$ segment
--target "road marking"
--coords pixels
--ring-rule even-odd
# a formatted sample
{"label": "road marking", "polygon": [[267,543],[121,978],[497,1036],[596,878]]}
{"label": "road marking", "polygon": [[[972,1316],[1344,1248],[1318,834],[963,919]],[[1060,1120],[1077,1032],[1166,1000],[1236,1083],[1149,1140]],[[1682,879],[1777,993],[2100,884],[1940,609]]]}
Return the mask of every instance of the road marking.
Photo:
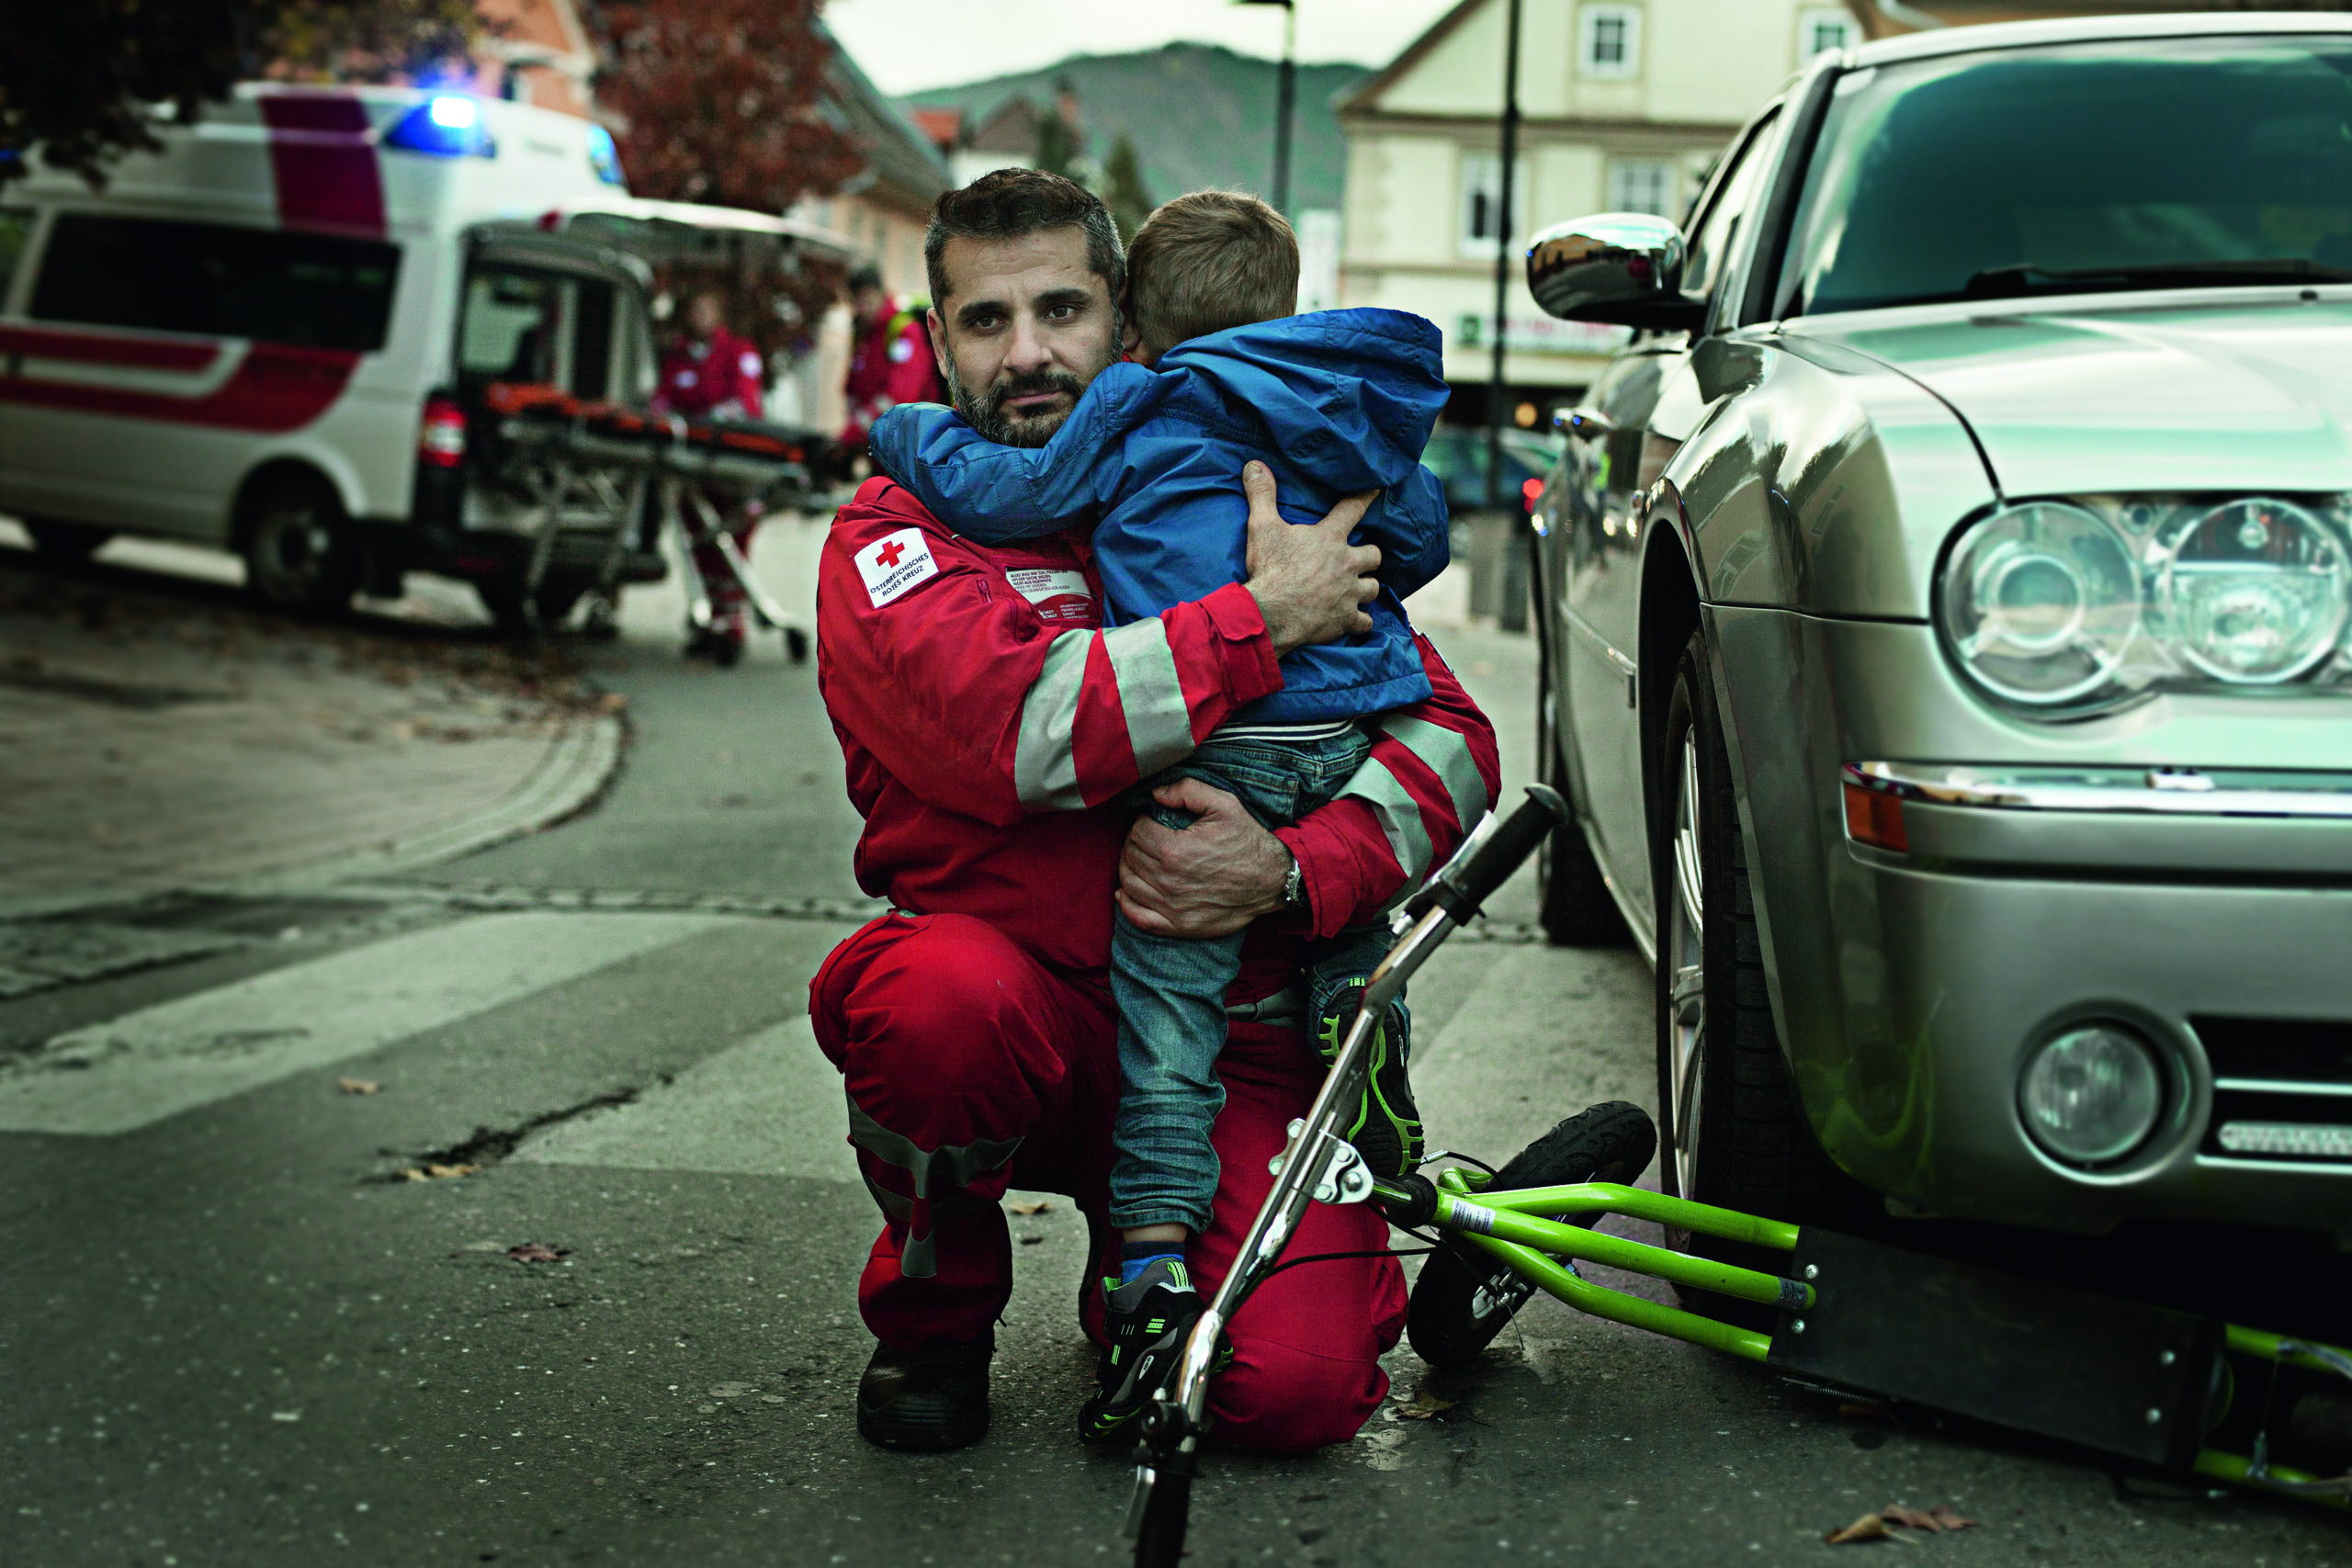
{"label": "road marking", "polygon": [[734,921],[722,917],[686,914],[580,915],[526,912],[492,915],[402,935],[163,1004],[56,1037],[0,1079],[0,1131],[100,1135],[125,1133],[306,1070],[324,1066],[473,1015]]}
{"label": "road marking", "polygon": [[846,1143],[847,1122],[839,1073],[819,1049],[807,1016],[781,1022],[708,1057],[630,1104],[551,1127],[522,1145],[512,1160],[564,1165],[806,1177],[854,1182],[859,1179],[854,1154]]}

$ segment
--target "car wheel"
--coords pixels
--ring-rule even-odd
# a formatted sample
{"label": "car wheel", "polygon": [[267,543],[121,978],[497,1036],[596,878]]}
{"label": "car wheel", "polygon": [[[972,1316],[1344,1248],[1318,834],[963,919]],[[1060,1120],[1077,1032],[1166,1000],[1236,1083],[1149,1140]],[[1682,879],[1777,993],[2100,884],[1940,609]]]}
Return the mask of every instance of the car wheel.
{"label": "car wheel", "polygon": [[[1539,846],[1537,867],[1540,922],[1551,944],[1561,946],[1593,947],[1623,944],[1629,934],[1580,825],[1572,818],[1556,826]],[[1571,800],[1557,721],[1558,700],[1546,662],[1538,679],[1537,779]]]}
{"label": "car wheel", "polygon": [[245,534],[243,550],[249,592],[271,608],[304,614],[326,614],[346,609],[361,577],[356,540],[336,496],[316,479],[288,478],[271,482],[255,502]]}
{"label": "car wheel", "polygon": [[50,519],[26,519],[23,525],[38,555],[53,561],[65,562],[85,559],[112,537],[111,531],[86,525]]}
{"label": "car wheel", "polygon": [[[1654,884],[1658,888],[1657,989],[1662,1190],[1701,1202],[1797,1224],[1817,1222],[1838,1179],[1806,1124],[1781,1053],[1770,1008],[1731,772],[1701,635],[1694,636],[1679,660],[1666,713],[1657,776],[1664,784]],[[1669,1228],[1670,1247],[1776,1273],[1783,1255]],[[1769,1311],[1684,1291],[1690,1305],[1717,1316],[1764,1321]]]}

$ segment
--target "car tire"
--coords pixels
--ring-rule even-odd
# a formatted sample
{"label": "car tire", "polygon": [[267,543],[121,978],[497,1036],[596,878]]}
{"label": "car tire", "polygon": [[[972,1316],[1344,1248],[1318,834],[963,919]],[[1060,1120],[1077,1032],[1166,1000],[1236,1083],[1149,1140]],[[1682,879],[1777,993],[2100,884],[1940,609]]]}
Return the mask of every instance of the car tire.
{"label": "car tire", "polygon": [[271,609],[307,615],[336,614],[347,609],[360,581],[362,564],[356,535],[333,489],[314,477],[288,476],[268,482],[253,502],[243,533],[248,592]]}
{"label": "car tire", "polygon": [[[1657,773],[1664,784],[1654,860],[1657,913],[1657,1000],[1661,1189],[1671,1195],[1794,1224],[1816,1223],[1828,1213],[1844,1181],[1819,1148],[1795,1094],[1772,1017],[1743,834],[1702,634],[1694,635],[1679,661],[1664,719]],[[1786,1255],[1669,1228],[1668,1245],[1721,1260],[1777,1274]],[[1770,1310],[1685,1289],[1685,1303],[1718,1317],[1769,1327]]]}
{"label": "car tire", "polygon": [[[1540,924],[1552,946],[1603,947],[1625,944],[1630,935],[1579,823],[1572,818],[1555,828],[1539,847],[1536,870]],[[1554,691],[1547,660],[1538,679],[1537,779],[1572,801],[1557,724],[1558,694]]]}
{"label": "car tire", "polygon": [[55,563],[85,560],[113,536],[110,530],[87,525],[51,519],[26,519],[23,525],[38,555]]}

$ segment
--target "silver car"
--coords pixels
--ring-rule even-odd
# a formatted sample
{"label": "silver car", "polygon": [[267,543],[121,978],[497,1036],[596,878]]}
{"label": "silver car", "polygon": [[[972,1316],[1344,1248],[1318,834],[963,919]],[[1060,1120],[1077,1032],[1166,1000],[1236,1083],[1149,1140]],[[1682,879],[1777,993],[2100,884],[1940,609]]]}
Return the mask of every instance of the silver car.
{"label": "silver car", "polygon": [[1605,214],[1549,229],[1528,250],[1530,287],[1553,314],[1635,329],[1582,408],[1560,416],[1569,446],[1532,515],[1543,661],[1543,768],[1577,808],[1544,861],[1544,919],[1558,942],[1608,941],[1621,921],[1655,961],[1671,1191],[1796,1221],[1834,1220],[1843,1203],[2096,1234],[2129,1219],[2223,1221],[2352,1233],[2352,34],[2343,17],[2232,14],[1947,28],[1821,58],[1727,150],[1683,229],[1641,214]]}

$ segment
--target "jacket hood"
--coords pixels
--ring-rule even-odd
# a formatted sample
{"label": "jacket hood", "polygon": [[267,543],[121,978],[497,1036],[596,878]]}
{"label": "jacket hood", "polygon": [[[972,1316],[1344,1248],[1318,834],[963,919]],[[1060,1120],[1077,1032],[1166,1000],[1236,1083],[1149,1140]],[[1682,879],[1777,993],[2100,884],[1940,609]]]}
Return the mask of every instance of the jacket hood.
{"label": "jacket hood", "polygon": [[1318,480],[1344,492],[1397,485],[1413,472],[1450,393],[1442,370],[1442,335],[1433,322],[1414,314],[1385,309],[1351,309],[1313,312],[1237,327],[1185,341],[1161,356],[1155,369],[1191,369],[1216,388],[1222,408],[1197,412],[1250,427],[1260,424],[1278,440],[1286,459]]}
{"label": "jacket hood", "polygon": [[1957,412],[1979,440],[2000,491],[2010,496],[2174,491],[2330,492],[2352,488],[2352,299],[2302,299],[2267,290],[2264,297],[2078,303],[2065,310],[1953,310],[1873,313],[1873,321],[1841,327],[1835,317],[1800,323],[1794,331],[1843,344],[1913,377]]}

